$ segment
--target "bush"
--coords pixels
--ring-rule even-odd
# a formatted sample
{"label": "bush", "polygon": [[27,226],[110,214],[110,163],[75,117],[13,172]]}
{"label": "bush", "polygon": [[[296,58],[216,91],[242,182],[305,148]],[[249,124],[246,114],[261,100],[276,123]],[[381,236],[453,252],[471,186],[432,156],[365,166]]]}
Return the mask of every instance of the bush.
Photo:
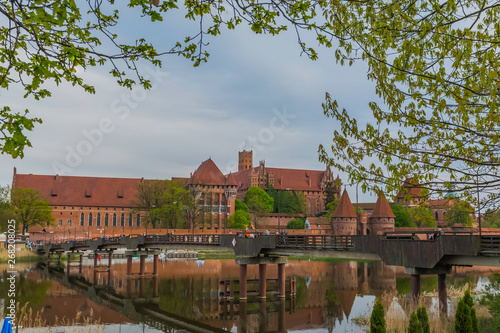
{"label": "bush", "polygon": [[459,302],[457,308],[455,317],[455,321],[454,332],[457,333],[473,333],[473,328],[471,314],[471,310],[469,306],[465,302],[463,297]]}
{"label": "bush", "polygon": [[422,326],[422,329],[423,333],[430,333],[430,328],[429,319],[425,306],[421,306],[423,307],[418,308],[417,312],[417,316]]}
{"label": "bush", "polygon": [[463,299],[465,303],[470,309],[471,320],[472,326],[472,332],[477,333],[479,333],[478,322],[478,321],[474,307],[474,302],[470,292],[470,288],[468,288],[465,292]]}
{"label": "bush", "polygon": [[385,333],[386,331],[385,315],[383,306],[379,299],[377,298],[374,305],[372,313],[370,319],[370,333]]}
{"label": "bush", "polygon": [[410,317],[409,324],[408,333],[421,333],[425,332],[423,330],[422,324],[417,313],[413,312],[412,313]]}

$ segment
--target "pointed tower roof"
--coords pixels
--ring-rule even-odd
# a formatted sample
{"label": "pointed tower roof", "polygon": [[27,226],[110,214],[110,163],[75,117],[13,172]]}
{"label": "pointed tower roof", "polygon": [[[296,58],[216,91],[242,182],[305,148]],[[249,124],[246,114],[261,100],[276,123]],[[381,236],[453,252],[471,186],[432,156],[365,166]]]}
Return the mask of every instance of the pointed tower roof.
{"label": "pointed tower roof", "polygon": [[378,198],[372,213],[370,217],[373,218],[395,218],[395,216],[389,204],[389,203],[383,194],[381,194]]}
{"label": "pointed tower roof", "polygon": [[225,185],[234,186],[238,185],[237,184],[231,172],[227,177],[226,175],[225,184]]}
{"label": "pointed tower roof", "polygon": [[212,160],[208,159],[201,164],[192,176],[190,180],[190,184],[213,185],[225,185],[226,179],[222,173]]}
{"label": "pointed tower roof", "polygon": [[355,212],[352,204],[346,190],[344,190],[339,201],[337,206],[332,216],[332,217],[337,218],[356,218],[357,216]]}

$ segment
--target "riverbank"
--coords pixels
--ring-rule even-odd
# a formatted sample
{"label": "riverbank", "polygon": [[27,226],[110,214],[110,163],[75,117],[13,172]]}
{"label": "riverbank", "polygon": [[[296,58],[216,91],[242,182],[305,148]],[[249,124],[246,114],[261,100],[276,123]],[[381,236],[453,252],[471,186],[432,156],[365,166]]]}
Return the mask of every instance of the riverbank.
{"label": "riverbank", "polygon": [[14,263],[30,262],[34,262],[38,261],[39,256],[34,252],[29,249],[21,249],[20,251],[16,251],[14,257],[12,258],[9,253],[7,249],[0,249],[0,264],[13,263],[8,260],[14,260],[13,264]]}

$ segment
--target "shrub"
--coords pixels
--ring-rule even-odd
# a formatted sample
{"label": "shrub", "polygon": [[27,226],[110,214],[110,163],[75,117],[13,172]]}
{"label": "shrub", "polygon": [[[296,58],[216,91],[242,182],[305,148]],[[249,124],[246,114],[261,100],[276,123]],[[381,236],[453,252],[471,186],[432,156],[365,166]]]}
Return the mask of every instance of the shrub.
{"label": "shrub", "polygon": [[457,308],[455,317],[455,321],[454,332],[457,333],[472,333],[473,331],[472,321],[471,314],[471,310],[469,306],[465,302],[463,297],[459,302]]}
{"label": "shrub", "polygon": [[411,316],[410,317],[409,324],[408,333],[421,333],[425,332],[423,330],[422,324],[418,315],[416,312],[412,312]]}
{"label": "shrub", "polygon": [[423,307],[418,308],[417,312],[417,316],[422,326],[422,329],[423,333],[430,333],[430,328],[429,319],[425,306],[421,306]]}
{"label": "shrub", "polygon": [[385,315],[383,306],[379,299],[377,298],[374,305],[372,313],[370,319],[370,333],[386,333],[386,330]]}
{"label": "shrub", "polygon": [[474,302],[470,292],[470,288],[468,288],[465,292],[463,299],[465,303],[470,309],[471,320],[472,326],[472,332],[477,333],[479,333],[478,322],[478,321],[474,307]]}

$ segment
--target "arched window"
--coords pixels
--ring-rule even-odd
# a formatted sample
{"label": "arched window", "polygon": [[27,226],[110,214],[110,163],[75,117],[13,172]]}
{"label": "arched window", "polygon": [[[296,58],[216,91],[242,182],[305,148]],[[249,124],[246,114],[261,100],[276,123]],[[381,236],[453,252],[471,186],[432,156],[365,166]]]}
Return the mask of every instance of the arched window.
{"label": "arched window", "polygon": [[136,226],[139,227],[141,226],[141,218],[140,214],[137,214],[136,219]]}
{"label": "arched window", "polygon": [[80,218],[80,226],[84,226],[84,213],[81,213]]}
{"label": "arched window", "polygon": [[93,224],[93,220],[92,222],[93,216],[93,214],[91,213],[89,213],[88,220],[88,226],[92,226]]}
{"label": "arched window", "polygon": [[101,215],[99,212],[97,215],[96,226],[99,226],[100,228],[101,224]]}
{"label": "arched window", "polygon": [[113,215],[112,225],[113,227],[117,226],[117,216],[115,212]]}
{"label": "arched window", "polygon": [[128,224],[128,226],[131,227],[133,226],[133,216],[131,212],[129,215]]}
{"label": "arched window", "polygon": [[125,226],[125,217],[123,212],[121,215],[120,222],[120,224],[122,227]]}
{"label": "arched window", "polygon": [[436,210],[435,215],[435,219],[438,220],[439,219],[438,214],[438,213]]}
{"label": "arched window", "polygon": [[109,215],[107,212],[105,215],[105,219],[104,226],[107,226],[105,227],[109,226]]}

